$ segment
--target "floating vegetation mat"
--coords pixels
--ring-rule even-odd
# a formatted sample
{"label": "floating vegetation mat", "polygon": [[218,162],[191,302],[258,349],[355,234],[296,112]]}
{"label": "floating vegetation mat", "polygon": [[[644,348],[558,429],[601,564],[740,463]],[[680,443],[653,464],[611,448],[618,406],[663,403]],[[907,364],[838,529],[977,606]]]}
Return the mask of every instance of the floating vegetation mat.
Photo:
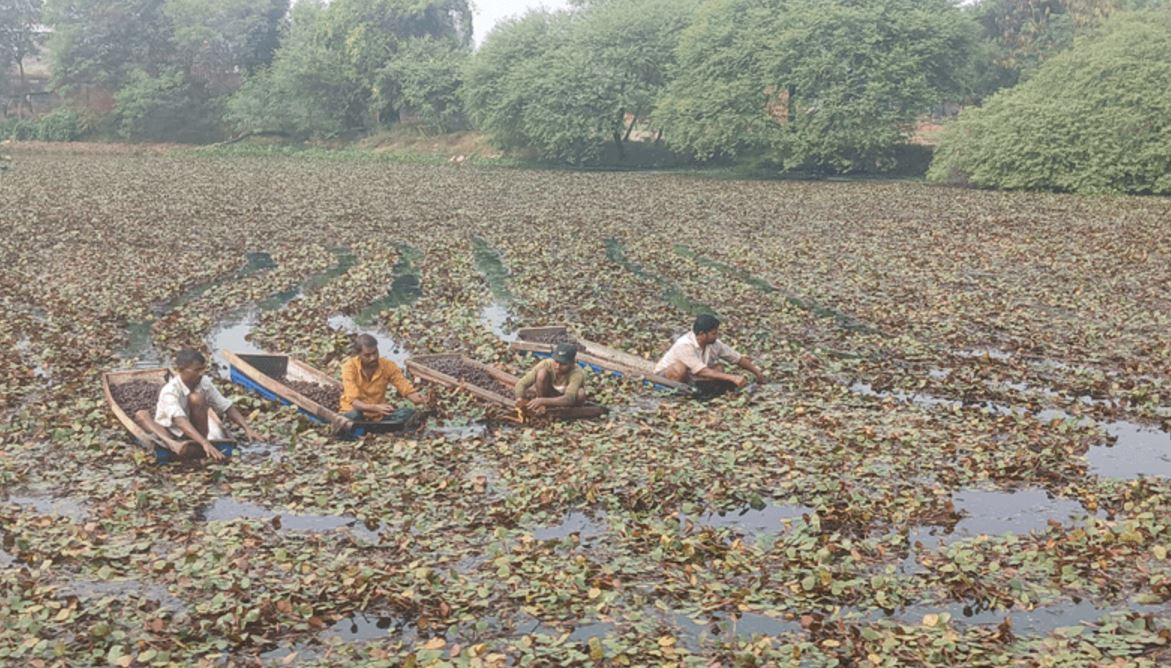
{"label": "floating vegetation mat", "polygon": [[[1171,300],[1171,200],[984,192],[904,183],[749,182],[671,174],[581,173],[434,167],[330,159],[192,157],[182,152],[127,156],[73,144],[69,154],[23,152],[0,187],[0,618],[0,665],[740,666],[1154,666],[1171,664],[1171,452]],[[237,344],[288,355],[338,378],[354,332],[370,331],[391,357],[452,352],[521,375],[536,361],[507,347],[514,329],[565,323],[577,336],[653,361],[707,308],[722,317],[721,338],[759,363],[768,382],[703,403],[654,395],[649,387],[590,373],[589,397],[612,408],[605,419],[518,425],[487,420],[493,407],[469,394],[432,386],[432,431],[333,441],[328,427],[218,378],[214,380],[271,444],[245,444],[229,463],[158,466],[110,416],[101,393],[101,371],[129,365],[127,322],[161,360],[241,321]],[[126,410],[153,409],[158,387],[123,387]],[[460,365],[441,370],[509,397],[509,389]],[[298,386],[323,405],[336,406],[334,391]]]}

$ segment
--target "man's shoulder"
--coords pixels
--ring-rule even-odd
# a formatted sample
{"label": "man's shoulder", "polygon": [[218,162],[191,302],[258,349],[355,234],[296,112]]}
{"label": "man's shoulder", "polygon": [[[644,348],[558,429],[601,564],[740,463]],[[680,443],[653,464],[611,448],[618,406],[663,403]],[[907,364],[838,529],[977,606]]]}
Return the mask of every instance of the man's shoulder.
{"label": "man's shoulder", "polygon": [[165,392],[170,393],[177,392],[179,389],[178,384],[182,382],[178,375],[171,375],[164,383],[160,390],[160,394]]}

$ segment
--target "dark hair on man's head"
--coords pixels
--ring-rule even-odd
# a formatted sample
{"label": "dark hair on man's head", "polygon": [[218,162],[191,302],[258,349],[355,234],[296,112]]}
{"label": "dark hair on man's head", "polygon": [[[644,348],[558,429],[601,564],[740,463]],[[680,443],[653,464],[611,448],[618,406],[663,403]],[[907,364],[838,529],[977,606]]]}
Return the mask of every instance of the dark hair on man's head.
{"label": "dark hair on man's head", "polygon": [[178,351],[174,357],[174,364],[177,369],[184,369],[207,364],[204,356],[195,349],[185,348]]}
{"label": "dark hair on man's head", "polygon": [[352,355],[357,355],[369,351],[378,349],[378,342],[372,335],[363,333],[354,336],[351,346]]}
{"label": "dark hair on man's head", "polygon": [[720,320],[711,314],[704,313],[697,316],[693,325],[693,333],[699,334],[711,331],[720,327]]}

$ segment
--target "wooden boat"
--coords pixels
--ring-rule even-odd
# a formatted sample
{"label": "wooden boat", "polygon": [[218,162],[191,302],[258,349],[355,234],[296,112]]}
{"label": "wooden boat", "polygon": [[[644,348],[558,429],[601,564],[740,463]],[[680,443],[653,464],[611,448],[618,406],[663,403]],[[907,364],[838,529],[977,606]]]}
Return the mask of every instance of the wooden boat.
{"label": "wooden boat", "polygon": [[[157,385],[160,389],[171,377],[170,369],[160,367],[107,372],[102,375],[103,392],[108,406],[116,418],[131,435],[144,447],[152,449],[158,463],[168,463],[172,461],[200,459],[206,457],[202,449],[195,441],[177,438],[168,430],[157,423],[148,415],[129,415],[114,399],[113,388],[123,383],[143,381]],[[228,457],[234,453],[235,445],[234,441],[213,441],[213,445]],[[222,427],[219,418],[212,412],[209,419]]]}
{"label": "wooden boat", "polygon": [[[503,409],[509,414],[515,409],[515,397],[511,394],[502,394],[464,381],[437,369],[434,365],[438,362],[456,359],[462,364],[480,369],[505,386],[510,388],[516,385],[519,378],[493,366],[479,362],[459,353],[444,353],[438,354],[413,356],[406,361],[407,370],[417,379],[464,391]],[[574,419],[598,417],[609,412],[605,407],[588,401],[585,405],[566,407],[550,407],[547,412],[548,417],[559,419]]]}
{"label": "wooden boat", "polygon": [[586,350],[578,352],[577,361],[580,366],[590,369],[597,373],[608,373],[613,376],[632,378],[651,385],[656,389],[691,394],[697,390],[694,386],[669,379],[653,373],[654,364],[650,361],[610,347],[590,341],[574,334],[567,326],[523,327],[516,332],[517,339],[509,345],[512,349],[546,359],[551,356],[554,344],[541,341],[550,335],[571,336]]}
{"label": "wooden boat", "polygon": [[[224,351],[222,353],[230,368],[230,380],[267,398],[288,405],[293,405],[314,421],[335,426],[342,417],[334,408],[325,406],[290,387],[285,381],[304,381],[334,388],[340,393],[342,387],[340,381],[293,357],[275,354],[247,354]],[[381,433],[403,431],[402,423],[371,421],[355,421],[350,435],[359,436],[369,433]]]}

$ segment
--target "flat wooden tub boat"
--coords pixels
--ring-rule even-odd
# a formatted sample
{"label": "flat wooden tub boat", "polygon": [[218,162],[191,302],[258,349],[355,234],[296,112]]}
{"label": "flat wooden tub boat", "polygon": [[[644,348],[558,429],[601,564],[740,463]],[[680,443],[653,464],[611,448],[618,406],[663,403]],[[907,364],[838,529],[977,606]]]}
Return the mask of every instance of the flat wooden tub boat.
{"label": "flat wooden tub boat", "polygon": [[516,340],[509,345],[512,349],[543,358],[550,357],[555,346],[551,341],[559,339],[573,339],[580,345],[577,359],[578,365],[598,373],[608,373],[613,376],[631,378],[652,386],[656,389],[691,394],[697,392],[694,386],[665,378],[653,373],[654,363],[645,359],[583,338],[574,334],[567,325],[520,328],[516,333]]}
{"label": "flat wooden tub boat", "polygon": [[[481,399],[510,412],[515,408],[514,386],[518,382],[518,377],[490,365],[479,362],[459,353],[445,353],[429,355],[413,356],[406,361],[406,367],[415,378],[447,387],[467,392]],[[547,412],[548,417],[558,419],[574,419],[598,417],[609,412],[605,407],[591,402],[581,406],[561,407],[550,407]]]}
{"label": "flat wooden tub boat", "polygon": [[[336,379],[293,357],[276,354],[246,354],[223,351],[223,356],[229,365],[231,381],[264,397],[288,405],[293,405],[315,422],[335,425],[342,416],[331,406],[336,406],[342,392],[342,384]],[[352,436],[361,436],[368,433],[382,433],[403,431],[403,423],[359,420],[353,423]],[[295,389],[294,384],[305,389],[306,382],[323,388],[313,392],[318,398],[328,396],[330,406]]]}
{"label": "flat wooden tub boat", "polygon": [[[154,404],[139,406],[121,406],[116,399],[119,387],[131,383],[144,382],[156,386],[154,400],[157,401],[157,393],[171,377],[170,369],[160,367],[107,372],[102,375],[103,392],[108,406],[115,417],[132,436],[143,446],[152,450],[158,463],[168,463],[174,461],[200,459],[206,457],[202,449],[195,441],[178,438],[153,420]],[[213,445],[226,455],[231,456],[235,449],[235,441],[213,441]],[[219,418],[212,412],[208,419],[220,424]],[[145,410],[147,414],[135,414],[140,410]]]}

